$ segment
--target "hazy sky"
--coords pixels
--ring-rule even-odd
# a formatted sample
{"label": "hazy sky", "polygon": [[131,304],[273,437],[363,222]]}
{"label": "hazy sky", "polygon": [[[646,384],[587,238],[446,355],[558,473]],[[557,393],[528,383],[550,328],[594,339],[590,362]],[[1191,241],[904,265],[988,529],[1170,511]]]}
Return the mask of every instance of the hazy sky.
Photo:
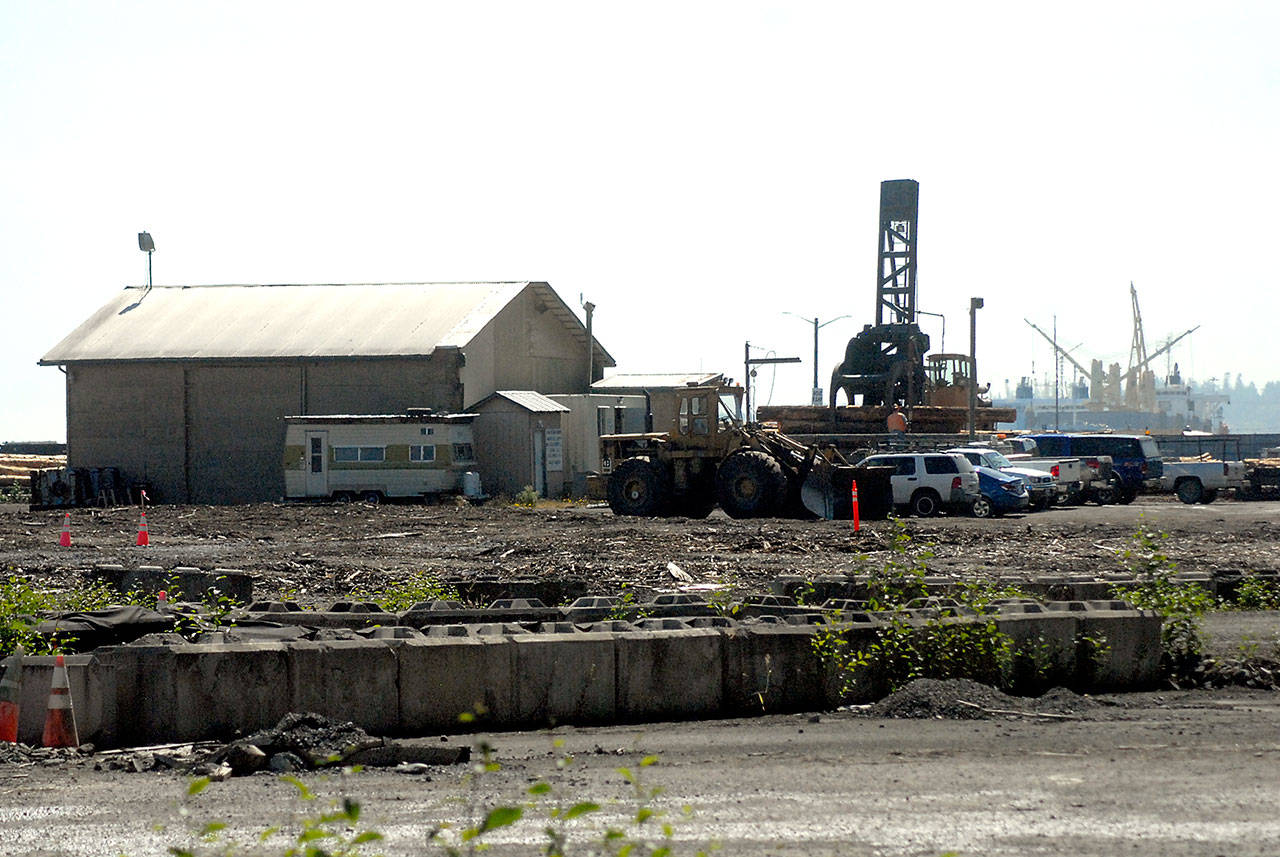
{"label": "hazy sky", "polygon": [[[1021,375],[1052,373],[1051,350],[1022,320],[1052,326],[1079,358],[1127,362],[1131,331],[1128,282],[1137,284],[1149,348],[1198,323],[1203,328],[1174,349],[1184,373],[1203,380],[1229,372],[1259,382],[1280,377],[1276,337],[1280,263],[1274,250],[1280,199],[1280,3],[644,3],[129,3],[0,1],[0,277],[4,298],[2,439],[65,439],[63,375],[35,361],[122,286],[147,281],[136,232],[152,231],[156,284],[548,280],[568,303],[595,302],[595,333],[625,371],[721,370],[741,378],[743,341],[805,362],[762,374],[762,398],[807,403],[812,379],[812,326],[783,313],[840,320],[823,329],[819,374],[824,388],[848,338],[874,318],[878,182],[907,177],[921,181],[919,308],[947,315],[946,350],[968,350],[968,297],[979,294],[979,372],[999,393]],[[921,322],[939,348],[940,321],[926,315]]]}

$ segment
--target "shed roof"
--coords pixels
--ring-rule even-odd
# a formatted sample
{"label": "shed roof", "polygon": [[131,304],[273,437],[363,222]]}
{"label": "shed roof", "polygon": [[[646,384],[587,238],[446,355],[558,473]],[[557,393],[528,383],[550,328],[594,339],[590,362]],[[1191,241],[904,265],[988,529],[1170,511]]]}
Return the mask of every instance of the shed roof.
{"label": "shed roof", "polygon": [[570,408],[544,395],[534,391],[496,391],[470,407],[468,410],[475,410],[491,400],[500,397],[509,401],[533,413],[570,412]]}
{"label": "shed roof", "polygon": [[695,372],[697,373],[614,373],[605,376],[591,385],[592,392],[624,392],[681,388],[692,385],[697,386],[712,386],[726,381],[722,373]]}
{"label": "shed roof", "polygon": [[[522,291],[532,288],[581,342],[586,343],[585,327],[546,282],[514,282],[185,286],[127,287],[62,340],[38,362],[45,365],[90,361],[384,357],[427,356],[437,348],[463,347]],[[604,365],[613,365],[613,359],[596,343],[596,354]]]}

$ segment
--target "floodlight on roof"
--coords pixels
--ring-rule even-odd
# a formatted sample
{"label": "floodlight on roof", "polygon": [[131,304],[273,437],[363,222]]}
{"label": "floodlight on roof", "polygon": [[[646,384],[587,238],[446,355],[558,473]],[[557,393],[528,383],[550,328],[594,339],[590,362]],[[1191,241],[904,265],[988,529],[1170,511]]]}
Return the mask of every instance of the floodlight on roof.
{"label": "floodlight on roof", "polygon": [[140,250],[148,254],[148,291],[152,286],[152,275],[151,256],[155,249],[155,245],[151,235],[146,231],[138,232],[138,245]]}

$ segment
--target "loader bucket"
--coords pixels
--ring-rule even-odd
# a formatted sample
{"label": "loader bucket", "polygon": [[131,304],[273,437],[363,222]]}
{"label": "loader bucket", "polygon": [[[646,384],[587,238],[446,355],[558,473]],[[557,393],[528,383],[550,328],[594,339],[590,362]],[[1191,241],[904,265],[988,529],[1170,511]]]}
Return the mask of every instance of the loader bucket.
{"label": "loader bucket", "polygon": [[834,486],[834,478],[837,466],[818,455],[813,462],[811,470],[801,486],[800,493],[800,500],[805,509],[819,518],[832,519],[836,517],[836,500]]}
{"label": "loader bucket", "polygon": [[855,480],[858,486],[860,517],[865,520],[880,520],[886,518],[893,509],[892,485],[890,479],[896,469],[891,466],[858,467],[828,464],[824,467],[816,466],[801,488],[801,497],[805,507],[816,515],[827,519],[848,520],[852,518],[852,488]]}

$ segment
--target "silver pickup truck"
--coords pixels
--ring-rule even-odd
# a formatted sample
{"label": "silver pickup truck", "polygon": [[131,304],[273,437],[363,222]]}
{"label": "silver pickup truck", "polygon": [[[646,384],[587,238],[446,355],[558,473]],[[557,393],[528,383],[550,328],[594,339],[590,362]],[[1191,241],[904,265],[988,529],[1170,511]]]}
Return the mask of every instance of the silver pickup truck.
{"label": "silver pickup truck", "polygon": [[1013,437],[1004,439],[1012,451],[1005,455],[1016,465],[1049,472],[1058,479],[1059,491],[1059,503],[1078,504],[1091,500],[1101,505],[1115,503],[1118,495],[1117,487],[1112,477],[1112,462],[1109,456],[1091,456],[1087,458],[1050,458],[1041,456],[1034,440],[1028,438]]}
{"label": "silver pickup truck", "polygon": [[1174,492],[1180,501],[1187,504],[1210,503],[1216,499],[1220,490],[1235,489],[1243,491],[1247,477],[1247,465],[1242,461],[1201,460],[1181,461],[1165,459],[1161,481],[1161,490]]}

